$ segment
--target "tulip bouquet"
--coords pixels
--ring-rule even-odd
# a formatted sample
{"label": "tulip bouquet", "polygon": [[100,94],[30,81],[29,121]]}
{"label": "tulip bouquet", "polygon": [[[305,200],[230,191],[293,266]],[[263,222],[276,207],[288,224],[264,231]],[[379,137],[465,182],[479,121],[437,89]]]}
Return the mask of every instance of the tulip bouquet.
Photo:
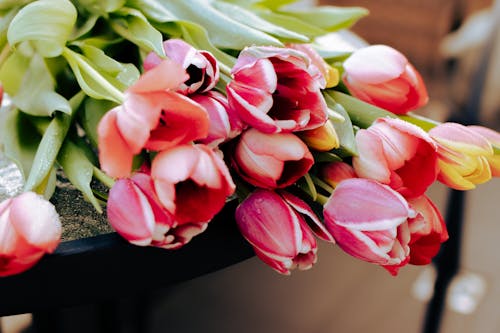
{"label": "tulip bouquet", "polygon": [[0,140],[4,154],[17,164],[24,177],[23,191],[0,202],[0,276],[15,274],[30,268],[46,253],[52,252],[59,242],[62,225],[51,200],[58,171],[100,212],[105,211],[112,227],[128,241],[136,245],[178,249],[203,232],[228,200],[239,200],[234,218],[244,238],[251,244],[259,258],[280,273],[289,274],[293,268],[308,269],[317,261],[317,238],[336,245],[354,257],[380,265],[395,275],[404,264],[428,265],[448,236],[441,213],[424,193],[435,180],[464,191],[500,175],[500,134],[485,127],[436,122],[409,113],[427,103],[427,91],[419,73],[400,52],[379,44],[345,52],[331,49],[318,38],[346,28],[367,13],[363,8],[326,6],[299,9],[288,6],[295,1],[183,0],[1,0],[0,5],[0,80],[7,102],[0,112]]}

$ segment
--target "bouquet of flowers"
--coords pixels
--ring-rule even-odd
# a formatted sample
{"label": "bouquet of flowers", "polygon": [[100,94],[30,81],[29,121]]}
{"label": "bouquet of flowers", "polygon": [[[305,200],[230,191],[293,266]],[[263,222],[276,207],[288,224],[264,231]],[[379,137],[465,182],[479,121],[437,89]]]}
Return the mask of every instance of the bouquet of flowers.
{"label": "bouquet of flowers", "polygon": [[389,46],[375,45],[345,51],[333,50],[321,37],[349,27],[368,12],[362,8],[325,6],[298,9],[290,6],[293,0],[270,1],[208,0],[1,0],[0,5],[0,80],[5,97],[0,116],[0,142],[4,154],[18,165],[25,180],[22,191],[0,202],[0,277],[28,270],[45,254],[54,251],[60,241],[62,223],[50,199],[54,191],[56,172],[61,172],[99,212],[105,211],[110,225],[130,243],[176,250],[204,231],[228,200],[239,200],[234,221],[259,258],[280,273],[289,274],[292,269],[308,269],[317,261],[317,239],[335,244],[354,257],[383,267],[394,275],[406,264],[429,264],[448,235],[441,214],[424,192],[437,180],[454,189],[467,190],[500,174],[500,134],[485,127],[436,122],[410,113],[428,102],[427,90],[420,75],[402,54]]}

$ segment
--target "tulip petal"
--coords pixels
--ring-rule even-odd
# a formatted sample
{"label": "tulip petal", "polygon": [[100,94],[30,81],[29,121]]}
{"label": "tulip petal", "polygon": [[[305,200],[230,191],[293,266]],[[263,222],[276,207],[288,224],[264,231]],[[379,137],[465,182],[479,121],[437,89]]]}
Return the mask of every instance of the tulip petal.
{"label": "tulip petal", "polygon": [[165,59],[152,69],[142,74],[136,83],[129,87],[128,91],[136,93],[146,93],[155,91],[172,90],[177,88],[181,84],[189,78],[182,66],[170,59]]}

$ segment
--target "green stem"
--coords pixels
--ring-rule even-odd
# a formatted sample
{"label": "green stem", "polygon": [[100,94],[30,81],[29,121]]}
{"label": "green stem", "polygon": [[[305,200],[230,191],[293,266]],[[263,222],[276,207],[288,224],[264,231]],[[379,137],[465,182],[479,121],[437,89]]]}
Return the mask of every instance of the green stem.
{"label": "green stem", "polygon": [[80,55],[66,47],[63,52],[63,56],[69,61],[68,57],[69,58],[76,62],[83,70],[103,87],[107,91],[114,101],[120,104],[124,102],[124,94],[103,77],[99,72],[82,59]]}
{"label": "green stem", "polygon": [[320,188],[324,190],[328,193],[330,194],[333,193],[334,189],[334,188],[322,180],[318,178],[319,177],[313,175],[311,177],[315,185],[319,186]]}
{"label": "green stem", "polygon": [[12,50],[8,42],[2,50],[0,54],[0,68],[2,67],[4,63],[8,58],[12,52]]}
{"label": "green stem", "polygon": [[318,193],[316,200],[314,200],[322,205],[325,205],[329,198],[326,196],[319,194]]}
{"label": "green stem", "polygon": [[103,184],[109,188],[112,188],[115,182],[115,180],[107,175],[98,168],[94,166],[93,170],[93,174],[96,179],[97,179]]}
{"label": "green stem", "polygon": [[399,118],[415,125],[421,128],[427,132],[433,128],[440,124],[440,122],[435,121],[418,115],[412,114],[407,114],[409,115],[405,115],[399,116]]}

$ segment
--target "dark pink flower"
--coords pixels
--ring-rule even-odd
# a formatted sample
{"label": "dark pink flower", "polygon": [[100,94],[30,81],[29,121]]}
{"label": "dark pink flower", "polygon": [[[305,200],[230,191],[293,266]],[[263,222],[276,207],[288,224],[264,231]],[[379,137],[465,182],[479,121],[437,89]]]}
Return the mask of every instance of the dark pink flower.
{"label": "dark pink flower", "polygon": [[397,114],[405,114],[426,104],[428,100],[428,96],[426,88],[420,75],[408,61],[405,56],[398,51],[390,47],[383,45],[372,45],[355,51],[343,64],[345,72],[343,78],[346,85],[352,94],[356,97],[366,102],[380,107]]}
{"label": "dark pink flower", "polygon": [[[219,69],[216,58],[210,52],[202,50],[197,50],[193,47],[184,41],[179,39],[171,39],[164,41],[163,46],[166,56],[170,59],[181,65],[186,71],[189,77],[177,87],[177,91],[186,94],[191,94],[196,92],[200,93],[207,92],[214,88],[219,79]],[[163,60],[152,51],[144,60],[143,66],[146,71],[155,67]]]}
{"label": "dark pink flower", "polygon": [[328,117],[326,104],[320,90],[320,84],[309,71],[310,67],[310,59],[302,52],[287,48],[265,47],[247,47],[240,53],[236,65],[232,68],[233,79],[226,88],[229,104],[236,111],[243,122],[265,133],[290,132],[317,128],[326,122]]}
{"label": "dark pink flower", "polygon": [[317,259],[317,243],[305,219],[307,218],[311,226],[322,239],[333,242],[331,236],[309,207],[303,201],[288,193],[284,192],[277,193],[269,190],[257,189],[240,204],[236,211],[236,220],[241,233],[253,247],[258,257],[275,270],[283,274],[289,274],[292,269],[297,268],[303,270],[311,268]]}
{"label": "dark pink flower", "polygon": [[162,206],[174,215],[174,227],[179,227],[187,225],[209,222],[223,207],[228,197],[233,194],[235,187],[227,167],[219,155],[203,144],[191,145],[185,144],[161,152],[153,159],[151,172],[157,196]]}
{"label": "dark pink flower", "polygon": [[437,146],[427,133],[420,128],[414,125],[399,119],[385,118],[379,118],[374,124],[367,129],[359,130],[356,135],[356,142],[359,155],[353,158],[353,165],[358,177],[373,179],[389,186],[409,198],[420,197],[432,183],[436,180],[438,172],[437,159]]}
{"label": "dark pink flower", "polygon": [[291,133],[286,133],[266,134],[254,129],[249,129],[242,134],[237,144],[232,157],[235,171],[246,181],[255,186],[271,189],[278,188],[283,188],[293,184],[300,178],[307,173],[314,163],[313,157],[307,147],[298,137]]}
{"label": "dark pink flower", "polygon": [[42,257],[45,253],[52,253],[60,242],[61,232],[61,225],[59,217],[54,207],[51,203],[40,196],[32,192],[25,192],[14,198],[7,199],[0,203],[0,276],[6,276],[20,273],[34,266]]}

